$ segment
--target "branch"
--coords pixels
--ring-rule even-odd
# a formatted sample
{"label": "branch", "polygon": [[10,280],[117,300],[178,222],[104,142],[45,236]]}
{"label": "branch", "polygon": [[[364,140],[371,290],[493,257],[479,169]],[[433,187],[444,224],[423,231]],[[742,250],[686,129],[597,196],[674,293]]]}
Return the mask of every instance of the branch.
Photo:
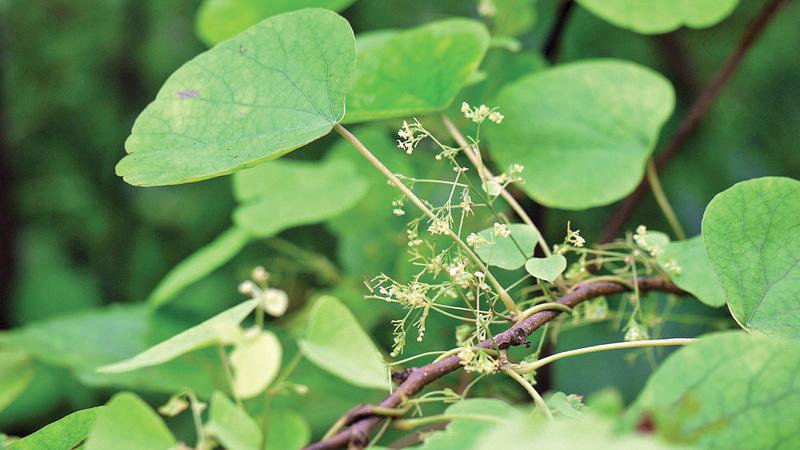
{"label": "branch", "polygon": [[[668,164],[682,149],[683,145],[694,132],[700,122],[704,118],[726,84],[735,72],[750,49],[762,34],[771,20],[786,2],[786,0],[770,0],[745,30],[739,42],[710,82],[706,86],[684,117],[673,137],[658,155],[655,161],[657,170],[663,171]],[[608,224],[601,235],[600,242],[608,242],[618,235],[651,188],[646,180],[642,180],[634,192],[616,208]]]}
{"label": "branch", "polygon": [[[461,362],[457,354],[421,367],[408,369],[406,378],[378,407],[394,409],[402,405],[404,401],[422,390],[425,386],[442,377],[461,368]],[[385,417],[373,415],[362,415],[355,420],[351,421],[350,426],[327,438],[308,446],[305,450],[330,450],[348,447],[353,448],[364,448],[373,430],[383,421]],[[559,315],[562,311],[546,310],[534,314],[515,324],[505,331],[479,344],[481,347],[506,349],[513,346],[528,345],[527,338],[536,330]],[[586,300],[602,296],[625,292],[630,290],[629,286],[609,281],[595,281],[578,285],[575,289],[561,297],[557,302],[567,307],[571,308]],[[637,281],[639,291],[665,291],[682,295],[686,293],[664,278],[642,278]],[[354,414],[348,414],[351,418]]]}
{"label": "branch", "polygon": [[553,26],[545,44],[543,52],[547,60],[553,63],[557,58],[567,21],[575,5],[574,0],[563,0],[559,7],[555,24]]}

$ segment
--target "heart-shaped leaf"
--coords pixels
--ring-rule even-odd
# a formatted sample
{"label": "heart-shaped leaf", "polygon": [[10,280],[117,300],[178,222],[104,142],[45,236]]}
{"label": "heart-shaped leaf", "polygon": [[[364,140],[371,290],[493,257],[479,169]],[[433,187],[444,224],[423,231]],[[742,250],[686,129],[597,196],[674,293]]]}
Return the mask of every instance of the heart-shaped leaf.
{"label": "heart-shaped leaf", "polygon": [[642,34],[657,34],[672,31],[683,25],[693,28],[705,28],[716,24],[732,13],[740,0],[576,0],[579,4],[597,16],[617,26],[629,29]]}
{"label": "heart-shaped leaf", "polygon": [[749,335],[740,331],[730,331],[704,336],[698,341],[675,352],[655,372],[625,417],[629,427],[633,428],[644,418],[655,425],[656,433],[676,442],[691,442],[697,449],[747,449],[796,448],[800,442],[797,424],[800,419],[800,349],[797,343],[764,336]]}
{"label": "heart-shaped leaf", "polygon": [[397,33],[382,32],[376,37],[368,35],[369,42],[363,44],[360,37],[358,48],[358,59],[347,96],[347,109],[346,122],[356,122],[406,116],[439,111],[446,108],[479,65],[489,45],[489,34],[483,25],[476,21],[465,19],[447,19]]}
{"label": "heart-shaped leaf", "polygon": [[555,254],[548,257],[542,258],[535,257],[528,260],[525,264],[525,268],[528,273],[535,277],[552,283],[566,269],[567,261],[564,256]]}
{"label": "heart-shaped leaf", "polygon": [[511,232],[509,237],[496,236],[494,226],[476,233],[487,242],[478,246],[475,250],[476,254],[488,265],[495,266],[508,270],[515,270],[524,266],[526,262],[533,254],[539,235],[535,229],[525,224],[509,224],[507,229]]}
{"label": "heart-shaped leaf", "polygon": [[282,346],[274,333],[267,331],[261,331],[254,336],[245,336],[241,342],[237,343],[230,355],[230,360],[233,371],[233,389],[240,398],[251,398],[261,393],[276,376],[281,365]]}
{"label": "heart-shaped leaf", "polygon": [[139,116],[125,145],[128,154],[117,166],[117,173],[131,184],[146,186],[186,183],[223,175],[278,157],[328,133],[344,117],[344,97],[355,58],[354,37],[348,23],[335,13],[320,9],[308,9],[272,17],[196,57],[170,76],[154,100]]}
{"label": "heart-shaped leaf", "polygon": [[307,8],[323,8],[336,11],[340,11],[356,0],[209,0],[205,0],[199,8],[196,23],[197,35],[210,46],[230,38],[268,17],[287,12]]}
{"label": "heart-shaped leaf", "polygon": [[659,263],[664,270],[668,272],[671,279],[677,286],[689,292],[706,305],[714,307],[719,307],[725,304],[725,294],[710,264],[704,245],[702,235],[687,240],[669,243],[658,257]]}
{"label": "heart-shaped leaf", "polygon": [[674,92],[669,82],[654,71],[632,63],[614,60],[594,60],[561,65],[520,79],[504,88],[493,105],[499,107],[506,118],[501,125],[486,127],[485,132],[491,144],[491,151],[503,168],[515,163],[525,165],[521,175],[525,182],[519,186],[540,203],[551,207],[574,210],[604,205],[621,199],[636,187],[644,174],[645,164],[654,147],[661,127],[670,115],[674,105]]}
{"label": "heart-shaped leaf", "polygon": [[221,444],[228,450],[258,450],[261,443],[262,433],[257,423],[242,409],[237,406],[222,393],[217,391],[212,394],[208,422],[205,426],[206,430]]}
{"label": "heart-shaped leaf", "polygon": [[381,353],[344,304],[334,297],[326,295],[320,297],[311,310],[305,338],[299,342],[301,350],[308,359],[321,368],[357,386],[379,389],[389,389],[388,372]]}
{"label": "heart-shaped leaf", "polygon": [[98,413],[85,445],[86,450],[106,450],[110,449],[129,450],[168,450],[173,448],[177,443],[174,437],[163,421],[144,401],[134,394],[128,392],[124,392],[114,396]]}
{"label": "heart-shaped leaf", "polygon": [[741,326],[748,330],[798,339],[800,334],[800,181],[779,177],[767,177],[741,182],[717,195],[707,206],[702,223],[702,234],[709,260],[724,290],[731,313]]}
{"label": "heart-shaped leaf", "polygon": [[234,192],[241,205],[234,211],[233,220],[237,225],[257,237],[268,237],[290,227],[320,222],[338,215],[356,205],[366,194],[369,184],[365,178],[359,174],[354,164],[348,161],[307,162],[286,160],[267,163],[255,168],[238,173],[234,178]]}
{"label": "heart-shaped leaf", "polygon": [[454,449],[465,450],[482,448],[477,445],[480,437],[493,428],[509,421],[521,415],[520,411],[507,403],[497,399],[481,398],[475,398],[458,401],[447,408],[444,414],[456,418],[447,425],[446,429],[432,433],[421,446],[415,448],[419,450],[445,450]]}
{"label": "heart-shaped leaf", "polygon": [[131,371],[144,367],[152,366],[164,363],[174,359],[184,354],[216,343],[221,342],[221,333],[231,326],[238,326],[258,305],[259,300],[252,299],[231,308],[148,349],[126,360],[98,368],[97,372],[108,373],[118,373]]}

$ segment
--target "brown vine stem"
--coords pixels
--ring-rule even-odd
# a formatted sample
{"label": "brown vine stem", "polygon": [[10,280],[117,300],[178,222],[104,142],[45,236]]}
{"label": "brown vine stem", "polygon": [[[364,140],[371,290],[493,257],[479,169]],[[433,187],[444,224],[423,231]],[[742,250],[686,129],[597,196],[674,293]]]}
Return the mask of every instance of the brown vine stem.
{"label": "brown vine stem", "polygon": [[546,41],[543,52],[548,61],[553,62],[557,59],[567,22],[575,5],[574,0],[563,0],[558,9],[556,20]]}
{"label": "brown vine stem", "polygon": [[[442,114],[441,119],[451,136],[463,150],[464,153],[476,169],[482,178],[492,178],[493,174],[489,170],[483,163],[473,146],[469,144],[463,135],[453,123],[446,115]],[[507,189],[503,189],[500,194],[503,198],[524,223],[530,226],[537,232],[539,245],[545,255],[550,257],[551,251],[541,232],[527,213]]]}
{"label": "brown vine stem", "polygon": [[[763,7],[757,16],[748,26],[743,33],[740,41],[715,75],[703,90],[684,117],[672,138],[655,159],[656,170],[662,171],[682,149],[684,144],[694,132],[701,121],[706,115],[724,87],[740,65],[747,53],[758,39],[777,12],[786,4],[788,0],[770,0]],[[612,214],[611,218],[601,236],[600,242],[609,242],[617,236],[632,216],[650,189],[650,185],[644,179],[632,194],[621,203]]]}
{"label": "brown vine stem", "polygon": [[[391,394],[378,405],[379,408],[397,408],[429,384],[447,374],[455,371],[462,367],[458,356],[454,355],[427,365],[407,370],[405,379]],[[308,446],[305,450],[330,450],[344,448],[364,448],[372,432],[386,417],[373,414],[353,414],[349,412],[345,416],[346,428],[322,440]],[[528,337],[536,330],[562,313],[557,310],[545,310],[532,315],[518,322],[505,331],[480,343],[480,347],[505,349],[512,346],[526,345]],[[609,281],[594,281],[580,284],[573,290],[559,298],[557,302],[567,307],[572,308],[584,301],[601,296],[620,293],[631,290],[627,285]],[[638,290],[643,291],[664,291],[682,295],[686,293],[664,278],[640,278],[637,282]],[[353,411],[365,410],[365,405],[356,406]],[[356,417],[348,421],[349,417]]]}
{"label": "brown vine stem", "polygon": [[[432,220],[438,220],[437,216],[433,213],[423,201],[412,191],[390,170],[355,136],[340,124],[336,124],[334,128],[338,133],[346,139],[376,168],[416,206],[421,211]],[[487,279],[492,285],[501,300],[511,314],[515,316],[519,313],[519,309],[511,297],[498,281],[491,273],[488,268],[464,241],[452,230],[448,228],[448,235],[480,269]]]}

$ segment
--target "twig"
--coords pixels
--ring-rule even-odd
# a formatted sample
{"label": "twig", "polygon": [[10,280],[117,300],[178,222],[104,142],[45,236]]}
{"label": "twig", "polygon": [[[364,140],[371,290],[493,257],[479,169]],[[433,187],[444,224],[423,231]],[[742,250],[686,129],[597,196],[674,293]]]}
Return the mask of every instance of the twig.
{"label": "twig", "polygon": [[[417,393],[429,384],[445,375],[461,368],[461,361],[456,354],[447,358],[418,368],[410,369],[407,378],[386,398],[378,406],[382,408],[398,408],[409,398]],[[480,347],[505,349],[512,346],[528,345],[527,338],[536,330],[561,314],[561,311],[547,310],[534,314],[515,324],[505,331],[480,343]],[[308,446],[305,450],[330,450],[348,447],[353,448],[362,448],[367,444],[369,436],[376,426],[380,424],[384,417],[367,416],[353,422],[350,426],[327,438]],[[561,297],[557,302],[571,308],[584,301],[601,296],[629,291],[628,287],[622,284],[608,281],[596,281],[583,284]],[[681,295],[686,293],[664,278],[640,278],[637,282],[638,289],[642,291],[650,291],[654,290],[670,292]]]}
{"label": "twig", "polygon": [[[726,84],[735,72],[749,50],[761,35],[771,20],[786,2],[786,0],[770,0],[745,30],[739,42],[722,66],[693,104],[683,119],[673,137],[655,159],[656,170],[663,170],[669,163],[681,150],[684,144],[696,129],[700,121],[704,118]],[[609,242],[617,236],[632,216],[634,212],[649,191],[650,187],[646,180],[643,180],[632,194],[617,207],[601,236],[600,242]]]}
{"label": "twig", "polygon": [[554,62],[557,58],[567,21],[575,5],[574,0],[563,0],[559,7],[555,24],[553,26],[545,44],[543,52],[548,61]]}

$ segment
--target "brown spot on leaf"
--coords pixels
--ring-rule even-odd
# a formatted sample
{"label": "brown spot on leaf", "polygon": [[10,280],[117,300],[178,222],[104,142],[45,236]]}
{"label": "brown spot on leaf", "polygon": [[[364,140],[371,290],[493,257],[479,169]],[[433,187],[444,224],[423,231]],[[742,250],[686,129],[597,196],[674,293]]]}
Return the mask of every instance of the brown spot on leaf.
{"label": "brown spot on leaf", "polygon": [[195,90],[182,90],[177,93],[178,97],[181,99],[186,99],[196,97],[200,94]]}

